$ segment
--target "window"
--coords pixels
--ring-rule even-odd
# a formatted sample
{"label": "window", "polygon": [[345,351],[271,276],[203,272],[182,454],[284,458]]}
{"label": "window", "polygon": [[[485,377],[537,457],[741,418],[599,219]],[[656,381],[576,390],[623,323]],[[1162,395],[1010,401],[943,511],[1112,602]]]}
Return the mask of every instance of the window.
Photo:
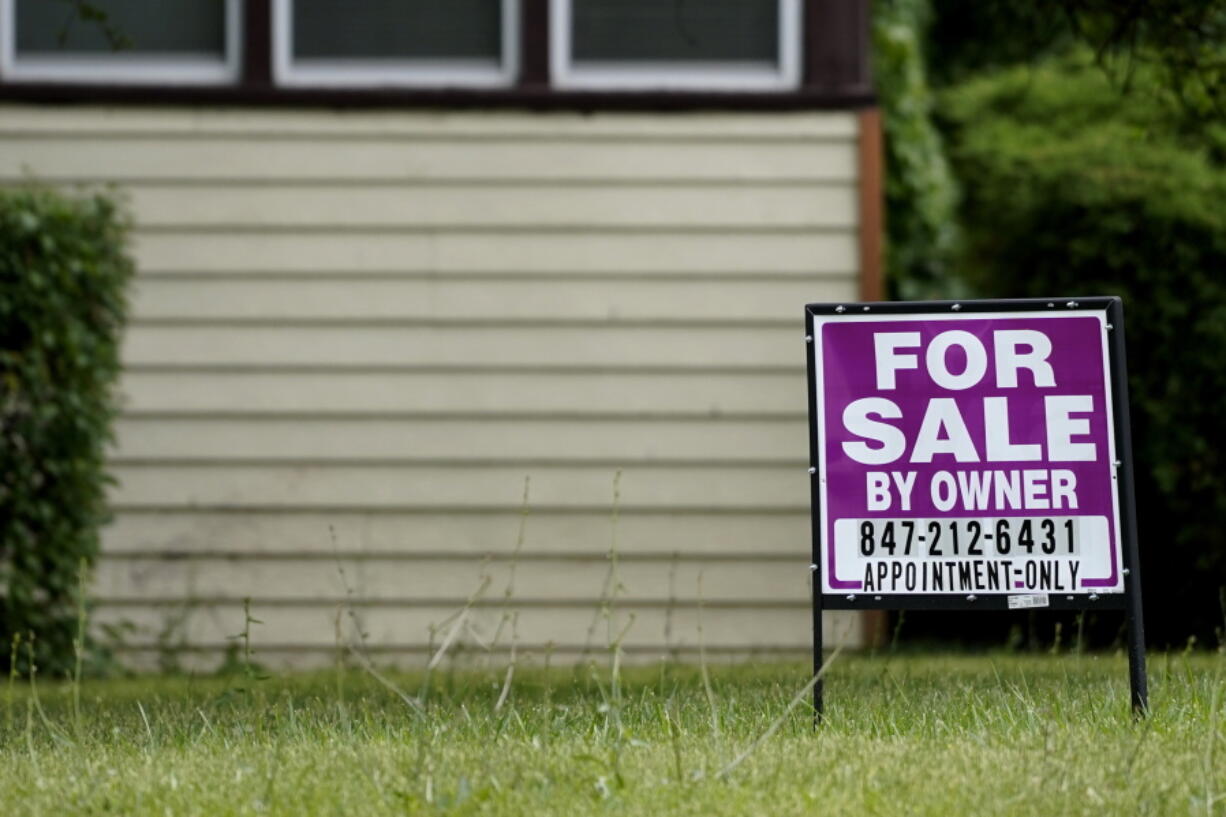
{"label": "window", "polygon": [[0,72],[7,80],[92,83],[191,84],[228,83],[239,78],[239,22],[240,0],[180,0],[156,4],[143,0],[92,0],[84,12],[78,4],[56,0],[0,0]]}
{"label": "window", "polygon": [[517,68],[518,3],[514,0],[275,0],[275,73],[279,84],[306,86],[496,86],[513,84]]}
{"label": "window", "polygon": [[0,0],[0,100],[139,102],[152,99],[193,104],[278,104],[386,106],[495,106],[547,108],[732,106],[738,108],[791,108],[868,103],[873,97],[869,63],[871,0]]}
{"label": "window", "polygon": [[551,66],[554,84],[564,88],[695,90],[788,90],[799,85],[800,0],[551,0],[552,20]]}

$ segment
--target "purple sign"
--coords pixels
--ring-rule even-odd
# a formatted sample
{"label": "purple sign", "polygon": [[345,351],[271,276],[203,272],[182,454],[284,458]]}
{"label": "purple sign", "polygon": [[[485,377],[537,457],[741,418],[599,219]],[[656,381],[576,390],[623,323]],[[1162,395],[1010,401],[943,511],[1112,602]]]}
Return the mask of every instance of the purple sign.
{"label": "purple sign", "polygon": [[837,314],[812,316],[822,560],[822,592],[829,594],[1015,594],[1021,607],[1046,594],[1123,593],[1116,459],[1105,313],[1028,311],[933,314]]}

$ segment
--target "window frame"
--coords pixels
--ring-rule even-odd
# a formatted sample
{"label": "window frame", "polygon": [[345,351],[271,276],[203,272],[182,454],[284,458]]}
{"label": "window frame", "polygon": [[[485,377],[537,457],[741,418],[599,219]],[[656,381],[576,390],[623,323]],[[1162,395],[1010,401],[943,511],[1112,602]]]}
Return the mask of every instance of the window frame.
{"label": "window frame", "polygon": [[479,60],[393,59],[379,57],[293,60],[292,26],[293,0],[272,0],[272,75],[275,86],[287,88],[367,88],[393,87],[412,88],[508,88],[514,86],[518,78],[520,63],[520,0],[500,0],[502,25],[501,36],[501,60],[492,67]]}
{"label": "window frame", "polygon": [[779,12],[777,70],[758,70],[745,63],[739,65],[716,62],[678,61],[609,62],[583,65],[574,61],[572,46],[572,0],[549,0],[550,27],[549,62],[553,87],[565,90],[616,91],[655,91],[740,92],[783,93],[800,89],[802,74],[802,55],[801,40],[804,33],[804,0],[776,0]]}
{"label": "window frame", "polygon": [[243,0],[225,0],[225,39],[221,60],[169,56],[152,58],[119,52],[105,55],[37,57],[32,60],[18,57],[16,42],[16,0],[0,0],[0,83],[67,83],[91,85],[187,86],[230,85],[240,81],[243,56]]}
{"label": "window frame", "polygon": [[73,71],[70,76],[19,78],[0,72],[0,103],[79,103],[133,106],[162,105],[234,106],[260,109],[283,107],[342,109],[475,109],[586,112],[603,111],[784,111],[851,110],[877,105],[870,62],[870,0],[801,0],[803,35],[800,45],[800,80],[798,86],[778,89],[712,87],[707,76],[700,86],[685,88],[585,88],[568,87],[550,76],[550,0],[517,0],[519,14],[512,18],[518,32],[514,81],[496,86],[468,86],[427,83],[400,87],[359,83],[335,86],[278,85],[274,76],[272,0],[239,0],[242,11],[240,69],[234,81],[173,83],[160,65],[156,78],[143,71],[135,79]]}

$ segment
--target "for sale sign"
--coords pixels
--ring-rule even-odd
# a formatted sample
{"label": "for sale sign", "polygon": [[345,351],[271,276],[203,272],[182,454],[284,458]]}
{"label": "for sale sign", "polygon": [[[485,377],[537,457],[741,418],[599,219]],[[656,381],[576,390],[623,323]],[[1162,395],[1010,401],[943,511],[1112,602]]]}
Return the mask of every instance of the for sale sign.
{"label": "for sale sign", "polygon": [[1068,609],[1123,608],[1127,624],[1131,704],[1135,714],[1145,713],[1148,702],[1129,432],[1122,302],[1117,298],[906,303],[812,304],[806,307],[812,526],[814,713],[822,716],[822,609]]}
{"label": "for sale sign", "polygon": [[1120,458],[1117,448],[1117,412],[1108,308],[1114,299],[1091,301],[966,302],[959,304],[812,305],[808,308],[815,545],[814,567],[821,593],[866,606],[884,597],[955,597],[972,601],[994,597],[1010,607],[1048,607],[1050,598],[1070,602],[1124,592],[1127,562],[1122,544]]}

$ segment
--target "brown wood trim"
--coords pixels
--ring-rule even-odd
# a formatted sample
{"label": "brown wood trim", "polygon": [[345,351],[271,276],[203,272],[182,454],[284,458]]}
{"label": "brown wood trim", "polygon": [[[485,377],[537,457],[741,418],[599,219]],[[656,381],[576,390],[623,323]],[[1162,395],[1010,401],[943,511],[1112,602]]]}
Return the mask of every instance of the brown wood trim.
{"label": "brown wood trim", "polygon": [[550,82],[549,39],[550,35],[549,14],[549,0],[520,0],[520,69],[519,86],[529,88],[547,87]]}
{"label": "brown wood trim", "polygon": [[860,299],[864,301],[879,301],[885,298],[883,266],[884,217],[883,198],[883,150],[882,127],[880,110],[874,107],[859,112],[858,164],[859,196]]}
{"label": "brown wood trim", "polygon": [[863,646],[869,649],[879,649],[884,647],[888,644],[890,636],[889,627],[889,615],[887,610],[869,610],[861,612],[862,630],[861,634]]}
{"label": "brown wood trim", "polygon": [[244,6],[242,32],[242,84],[249,88],[271,88],[273,84],[272,59],[272,17],[271,0],[246,0]]}
{"label": "brown wood trim", "polygon": [[246,86],[198,87],[136,86],[42,83],[0,83],[0,101],[59,104],[169,105],[213,105],[243,107],[503,109],[537,110],[678,112],[700,110],[753,111],[853,110],[876,104],[872,94],[830,93],[805,90],[779,93],[719,92],[638,92],[558,91],[543,87],[515,87],[504,89],[405,89],[383,88],[359,89],[318,89]]}
{"label": "brown wood trim", "polygon": [[802,13],[803,51],[802,85],[808,89],[832,93],[858,95],[870,95],[872,88],[870,53],[870,17],[868,0],[804,0]]}

